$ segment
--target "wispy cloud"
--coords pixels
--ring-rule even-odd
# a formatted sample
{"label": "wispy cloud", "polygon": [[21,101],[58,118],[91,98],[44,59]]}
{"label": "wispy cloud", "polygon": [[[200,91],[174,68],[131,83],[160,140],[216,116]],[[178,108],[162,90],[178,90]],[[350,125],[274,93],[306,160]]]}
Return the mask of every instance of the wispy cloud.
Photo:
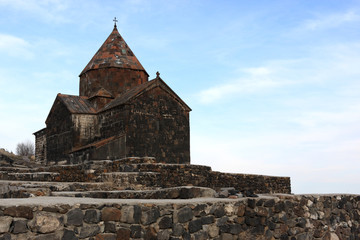
{"label": "wispy cloud", "polygon": [[338,94],[353,92],[354,89],[360,88],[360,85],[357,77],[360,73],[360,68],[358,67],[360,63],[360,42],[350,42],[346,43],[340,43],[323,46],[318,46],[314,45],[302,58],[286,59],[276,59],[270,60],[261,66],[249,68],[242,68],[233,74],[241,76],[235,79],[223,80],[223,84],[212,86],[199,92],[197,96],[201,104],[208,104],[223,99],[229,99],[236,98],[241,94],[244,96],[249,94],[266,93],[272,93],[276,90],[281,89],[294,89],[294,87],[310,88],[313,91],[316,87],[332,89]]}
{"label": "wispy cloud", "polygon": [[360,15],[355,11],[345,11],[347,12],[338,13],[327,15],[319,15],[317,18],[306,20],[302,26],[305,30],[315,30],[326,29],[335,28],[348,23],[360,22]]}
{"label": "wispy cloud", "polygon": [[31,44],[25,40],[21,38],[14,36],[6,34],[1,34],[0,32],[0,52],[9,56],[14,57],[22,57],[26,59],[32,58],[34,55],[31,51]]}
{"label": "wispy cloud", "polygon": [[68,1],[58,0],[0,0],[0,6],[6,7],[10,7],[13,9],[27,12],[32,14],[37,17],[41,18],[47,21],[64,23],[65,22],[69,22],[65,15],[63,14],[68,7]]}
{"label": "wispy cloud", "polygon": [[200,101],[203,103],[207,104],[229,96],[233,96],[240,93],[252,93],[260,91],[264,91],[281,86],[287,83],[276,77],[276,69],[271,69],[267,67],[260,67],[256,68],[252,68],[242,69],[241,71],[245,76],[241,78],[227,82],[222,85],[215,86],[204,90],[199,93]]}

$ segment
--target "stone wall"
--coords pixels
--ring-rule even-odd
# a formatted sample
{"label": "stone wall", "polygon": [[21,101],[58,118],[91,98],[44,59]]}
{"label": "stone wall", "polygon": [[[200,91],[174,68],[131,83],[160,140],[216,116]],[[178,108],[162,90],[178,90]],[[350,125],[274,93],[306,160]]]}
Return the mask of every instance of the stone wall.
{"label": "stone wall", "polygon": [[169,94],[159,87],[156,87],[129,101],[126,105],[120,105],[99,113],[99,123],[101,138],[107,138],[115,135],[126,134],[126,156],[131,157],[143,156],[146,157],[155,157],[157,161],[171,163],[190,163],[190,138],[189,111],[182,106],[173,96]]}
{"label": "stone wall", "polygon": [[112,136],[121,134],[125,132],[125,125],[127,122],[128,117],[129,107],[128,105],[120,105],[109,110],[102,112],[98,115],[99,121],[99,126],[101,135],[104,139],[108,138]]}
{"label": "stone wall", "polygon": [[148,76],[146,72],[137,70],[129,69],[125,69],[109,67],[110,68],[106,68],[88,71],[80,76],[80,87],[79,96],[86,96],[90,97],[94,95],[99,89],[103,88],[110,92],[113,97],[117,97],[122,93],[136,86],[148,81]]}
{"label": "stone wall", "polygon": [[155,157],[159,162],[176,163],[190,163],[190,137],[189,114],[189,110],[184,108],[184,105],[180,104],[175,98],[160,87],[158,86],[131,100],[131,107],[129,117],[129,121],[127,124],[127,145],[129,149],[127,156],[133,157],[140,156],[144,156]]}
{"label": "stone wall", "polygon": [[73,114],[71,115],[72,121],[72,126],[73,130],[72,134],[73,138],[73,148],[79,147],[94,142],[95,138],[100,138],[100,133],[98,127],[98,119],[97,115],[89,114]]}
{"label": "stone wall", "polygon": [[46,128],[44,128],[34,133],[35,137],[35,158],[38,163],[42,164],[46,164]]}
{"label": "stone wall", "polygon": [[246,174],[235,174],[212,171],[211,167],[199,165],[185,164],[169,164],[153,163],[153,158],[129,158],[125,159],[110,161],[97,161],[87,164],[65,165],[57,165],[31,169],[22,174],[21,169],[15,169],[13,174],[12,169],[0,169],[0,179],[6,180],[43,181],[34,178],[34,172],[48,173],[49,178],[45,181],[71,182],[100,182],[104,179],[100,177],[105,173],[109,174],[114,173],[113,180],[116,185],[118,172],[127,173],[134,173],[149,172],[158,173],[155,175],[148,175],[148,179],[145,174],[141,180],[131,183],[127,183],[121,182],[120,186],[135,184],[141,189],[156,188],[162,188],[182,186],[192,186],[209,187],[218,190],[225,187],[233,187],[238,190],[246,190],[258,193],[291,193],[290,177],[282,177],[258,175]]}
{"label": "stone wall", "polygon": [[123,135],[110,137],[110,138],[98,141],[81,148],[76,149],[69,154],[69,164],[77,164],[87,162],[92,160],[96,160],[105,159],[109,160],[125,158],[126,156],[126,136],[124,133]]}
{"label": "stone wall", "polygon": [[68,159],[68,155],[67,152],[70,152],[74,144],[73,133],[73,127],[72,118],[71,114],[63,103],[59,100],[55,100],[54,104],[51,110],[47,119],[46,126],[47,124],[46,131],[46,157],[47,161],[52,161],[57,162]]}
{"label": "stone wall", "polygon": [[22,202],[18,199],[3,200],[0,204],[0,239],[70,239],[165,239],[220,239],[287,239],[292,240],[321,239],[325,240],[352,239],[360,239],[360,195],[351,195],[266,195],[255,198],[221,199],[159,200],[102,200],[77,198],[73,199],[42,198],[28,199]]}

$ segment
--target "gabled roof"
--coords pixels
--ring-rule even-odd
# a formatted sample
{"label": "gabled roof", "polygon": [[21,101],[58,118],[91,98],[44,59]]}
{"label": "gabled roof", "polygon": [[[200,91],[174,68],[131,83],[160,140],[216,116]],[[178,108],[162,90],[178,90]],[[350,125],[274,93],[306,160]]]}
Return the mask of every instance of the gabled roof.
{"label": "gabled roof", "polygon": [[89,97],[89,99],[96,97],[112,98],[114,98],[112,94],[110,92],[103,88],[100,88],[96,93]]}
{"label": "gabled roof", "polygon": [[[131,100],[139,96],[156,87],[159,87],[170,95],[184,107],[187,111],[191,111],[191,109],[171,88],[159,77],[154,79],[137,86],[127,91],[120,96],[113,100],[98,111],[94,108],[86,96],[65,95],[65,94],[58,93],[53,105],[45,122],[47,122],[51,114],[54,110],[54,108],[56,101],[60,101],[68,109],[70,113],[75,114],[96,114],[99,112],[105,111],[114,107],[125,104]],[[106,92],[108,92],[104,89],[104,93],[101,88],[99,95],[103,96],[103,94],[107,95]]]}
{"label": "gabled roof", "polygon": [[96,114],[96,110],[95,110],[87,99],[89,99],[87,97],[83,96],[65,95],[65,94],[58,93],[56,98],[45,122],[47,123],[48,120],[51,114],[53,113],[55,105],[56,102],[59,101],[64,104],[64,106],[68,109],[70,113],[77,114]]}
{"label": "gabled roof", "polygon": [[79,96],[60,94],[60,92],[57,96],[57,98],[63,102],[67,108],[71,113],[93,114],[96,113],[95,107],[94,109],[88,100],[87,101],[88,98],[84,96]]}
{"label": "gabled roof", "polygon": [[105,111],[112,108],[120,105],[125,104],[132,99],[137,97],[150,90],[156,87],[160,87],[161,88],[169,94],[184,107],[187,111],[191,111],[191,109],[174,91],[159,77],[158,77],[154,79],[137,86],[127,91],[117,98],[112,101],[108,104],[104,106],[105,107],[99,111]]}
{"label": "gabled roof", "polygon": [[112,32],[87,65],[84,69],[80,74],[80,76],[86,72],[92,70],[111,67],[120,68],[124,68],[136,70],[143,71],[148,75],[145,70],[131,50],[125,41],[119,33],[115,25]]}

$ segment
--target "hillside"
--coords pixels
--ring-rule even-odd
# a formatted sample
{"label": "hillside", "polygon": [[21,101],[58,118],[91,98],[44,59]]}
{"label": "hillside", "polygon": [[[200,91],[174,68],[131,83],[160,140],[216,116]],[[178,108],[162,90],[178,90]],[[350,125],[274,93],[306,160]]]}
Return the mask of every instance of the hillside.
{"label": "hillside", "polygon": [[7,151],[5,149],[1,148],[0,149],[0,166],[4,166],[23,165],[29,165],[30,161],[35,157],[32,156],[31,158],[20,156],[17,155]]}

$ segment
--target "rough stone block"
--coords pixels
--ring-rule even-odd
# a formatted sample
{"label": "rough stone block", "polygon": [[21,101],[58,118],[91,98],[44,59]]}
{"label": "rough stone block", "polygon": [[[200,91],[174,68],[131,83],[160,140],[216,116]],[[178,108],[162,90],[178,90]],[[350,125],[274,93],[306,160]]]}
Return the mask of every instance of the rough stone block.
{"label": "rough stone block", "polygon": [[80,228],[80,232],[79,236],[80,238],[84,238],[91,237],[97,235],[100,231],[100,227],[97,225],[86,225],[88,226],[84,226]]}
{"label": "rough stone block", "polygon": [[0,233],[4,233],[9,231],[10,227],[11,224],[13,220],[12,217],[8,216],[0,216]]}
{"label": "rough stone block", "polygon": [[191,208],[189,207],[185,207],[179,210],[177,215],[178,219],[179,224],[180,223],[183,223],[188,221],[192,219],[193,217],[193,213]]}
{"label": "rough stone block", "polygon": [[275,200],[274,199],[270,199],[266,201],[265,200],[264,207],[273,207],[275,204]]}
{"label": "rough stone block", "polygon": [[172,230],[173,230],[172,235],[177,236],[182,236],[185,231],[184,226],[182,224],[178,223],[176,223],[175,225],[174,223]]}
{"label": "rough stone block", "polygon": [[113,207],[107,207],[103,209],[102,210],[102,220],[105,221],[120,221],[122,215],[121,210],[118,209]]}
{"label": "rough stone block", "polygon": [[134,206],[123,206],[121,210],[122,214],[121,215],[121,222],[128,223],[133,223],[135,222],[134,217]]}
{"label": "rough stone block", "polygon": [[27,224],[27,220],[20,219],[16,219],[16,221],[14,218],[14,220],[11,227],[11,232],[15,234],[24,233],[26,233],[28,231]]}
{"label": "rough stone block", "polygon": [[170,232],[167,228],[166,230],[160,231],[159,231],[157,236],[158,240],[169,240],[170,236]]}
{"label": "rough stone block", "polygon": [[156,208],[152,209],[149,209],[151,210],[142,213],[141,221],[143,225],[148,225],[157,221],[157,220],[160,216],[160,211]]}
{"label": "rough stone block", "polygon": [[133,238],[141,238],[142,236],[142,229],[140,225],[132,225],[130,226],[131,236]]}
{"label": "rough stone block", "polygon": [[208,240],[209,238],[208,233],[204,231],[200,231],[194,234],[194,240]]}
{"label": "rough stone block", "polygon": [[219,234],[219,228],[215,225],[209,225],[207,229],[209,237],[214,238],[218,236]]}
{"label": "rough stone block", "polygon": [[218,205],[214,205],[210,211],[210,213],[214,215],[217,218],[219,218],[225,215],[226,213],[224,207],[225,206]]}
{"label": "rough stone block", "polygon": [[229,230],[230,233],[236,235],[240,233],[242,229],[240,224],[231,224]]}
{"label": "rough stone block", "polygon": [[194,216],[198,217],[206,215],[206,212],[205,211],[208,206],[205,204],[198,204],[198,206],[197,204],[193,210],[193,212]]}
{"label": "rough stone block", "polygon": [[101,233],[97,235],[96,234],[95,240],[117,240],[116,235],[117,234],[109,233]]}
{"label": "rough stone block", "polygon": [[154,227],[149,227],[146,231],[144,238],[144,239],[153,240],[157,240],[157,235],[156,231]]}
{"label": "rough stone block", "polygon": [[238,208],[237,215],[240,217],[244,216],[246,207],[244,205],[240,205]]}
{"label": "rough stone block", "polygon": [[96,209],[88,209],[90,210],[86,210],[84,217],[84,222],[89,223],[96,223],[100,222],[100,211]]}
{"label": "rough stone block", "polygon": [[49,234],[44,234],[38,235],[31,239],[36,240],[61,240],[61,236],[60,233],[51,233]]}
{"label": "rough stone block", "polygon": [[36,214],[33,220],[29,221],[28,225],[30,229],[34,232],[45,233],[50,233],[55,231],[61,227],[61,223],[59,219],[55,216],[50,213],[45,212],[41,212],[37,214]]}
{"label": "rough stone block", "polygon": [[116,233],[116,226],[115,222],[111,221],[105,221],[104,226],[105,224],[104,229],[104,231],[107,233]]}
{"label": "rough stone block", "polygon": [[190,233],[193,233],[198,231],[202,229],[202,223],[201,219],[195,219],[197,220],[190,221],[188,227]]}
{"label": "rough stone block", "polygon": [[265,217],[268,216],[268,210],[266,208],[262,207],[256,207],[255,209],[256,215]]}
{"label": "rough stone block", "polygon": [[5,235],[0,236],[0,240],[11,240],[11,235],[8,233],[3,234]]}
{"label": "rough stone block", "polygon": [[4,210],[4,215],[8,215],[13,217],[17,217],[31,219],[33,218],[33,213],[32,208],[25,206],[16,206],[12,207],[9,207]]}
{"label": "rough stone block", "polygon": [[77,208],[76,209],[70,210],[67,214],[67,225],[81,226],[83,223],[84,214],[83,213],[81,209]]}
{"label": "rough stone block", "polygon": [[62,240],[78,240],[78,239],[75,234],[74,231],[73,231],[66,229],[65,228],[64,233],[61,239]]}
{"label": "rough stone block", "polygon": [[224,240],[234,240],[234,236],[232,234],[226,233],[222,233],[221,236],[221,238],[219,239]]}
{"label": "rough stone block", "polygon": [[171,228],[173,224],[172,218],[168,216],[166,216],[162,218],[161,219],[159,222],[159,227],[160,229],[164,229]]}
{"label": "rough stone block", "polygon": [[130,239],[130,235],[131,233],[130,229],[124,228],[119,228],[117,231],[117,238],[115,239],[120,240],[128,240]]}

